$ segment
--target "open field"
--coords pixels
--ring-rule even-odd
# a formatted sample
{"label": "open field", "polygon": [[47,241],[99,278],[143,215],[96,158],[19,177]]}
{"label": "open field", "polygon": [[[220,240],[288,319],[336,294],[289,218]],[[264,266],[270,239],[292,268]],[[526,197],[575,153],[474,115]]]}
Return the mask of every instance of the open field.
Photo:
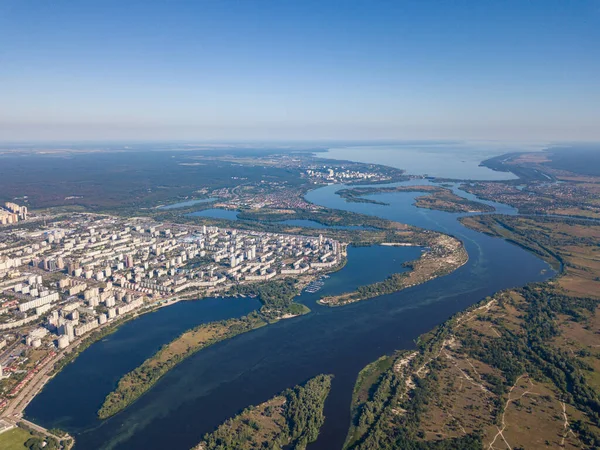
{"label": "open field", "polygon": [[0,448],[3,450],[26,450],[28,447],[25,446],[25,442],[29,439],[33,437],[33,435],[27,431],[21,428],[17,427],[0,434]]}
{"label": "open field", "polygon": [[493,236],[504,237],[532,251],[558,268],[562,265],[564,272],[556,283],[569,295],[588,296],[600,298],[600,250],[597,245],[600,240],[600,224],[581,221],[575,219],[535,218],[527,218],[507,216],[490,215],[488,216],[467,217],[460,219],[464,225]]}

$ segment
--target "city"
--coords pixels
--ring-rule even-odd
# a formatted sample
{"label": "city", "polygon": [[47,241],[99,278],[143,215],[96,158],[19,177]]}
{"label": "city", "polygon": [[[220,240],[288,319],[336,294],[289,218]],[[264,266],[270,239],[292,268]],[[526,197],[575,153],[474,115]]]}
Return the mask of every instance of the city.
{"label": "city", "polygon": [[600,36],[600,0],[379,1],[355,0],[84,1],[0,0],[0,450],[600,450]]}
{"label": "city", "polygon": [[11,415],[18,415],[27,404],[19,394],[35,381],[36,375],[76,347],[92,331],[132,316],[187,298],[194,299],[219,294],[236,285],[272,280],[279,278],[304,276],[310,279],[341,264],[346,255],[345,244],[329,238],[247,231],[204,225],[200,226],[158,223],[150,219],[138,218],[125,219],[109,216],[83,213],[49,223],[46,230],[14,228],[7,232],[0,248],[0,331],[3,335],[0,345],[0,371],[5,398],[0,399],[0,411],[8,409]]}

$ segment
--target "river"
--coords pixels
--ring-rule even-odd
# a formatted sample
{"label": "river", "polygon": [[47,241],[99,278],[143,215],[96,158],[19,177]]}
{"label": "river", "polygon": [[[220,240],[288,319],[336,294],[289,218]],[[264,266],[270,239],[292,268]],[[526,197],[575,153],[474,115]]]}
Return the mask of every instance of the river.
{"label": "river", "polygon": [[[386,247],[350,248],[347,266],[327,279],[323,290],[315,294],[302,293],[297,300],[313,309],[310,314],[274,324],[214,345],[189,358],[169,373],[148,393],[121,413],[105,421],[96,420],[95,412],[118,378],[184,329],[202,321],[213,320],[217,311],[223,317],[241,315],[257,306],[253,299],[208,299],[177,304],[128,323],[107,339],[93,345],[46,386],[25,411],[27,418],[49,428],[57,426],[70,431],[77,439],[76,449],[190,449],[207,432],[248,405],[262,402],[281,391],[320,373],[333,373],[335,377],[325,408],[326,420],[318,440],[309,449],[328,450],[341,449],[349,425],[351,393],[358,373],[365,365],[394,350],[414,348],[414,339],[449,317],[499,290],[546,279],[553,274],[548,265],[519,247],[465,228],[456,219],[461,215],[417,208],[412,205],[418,193],[378,194],[372,197],[390,204],[348,203],[334,193],[342,186],[327,186],[308,193],[307,200],[321,205],[373,215],[451,234],[463,240],[470,257],[469,262],[451,274],[400,292],[337,308],[324,307],[314,303],[321,295],[338,293],[380,279],[401,269],[403,262],[417,257],[420,249],[412,247]],[[495,204],[503,213],[514,214],[512,208]],[[160,331],[158,323],[170,328],[169,332]],[[453,191],[472,199],[454,186]],[[409,183],[422,185],[423,179]]]}

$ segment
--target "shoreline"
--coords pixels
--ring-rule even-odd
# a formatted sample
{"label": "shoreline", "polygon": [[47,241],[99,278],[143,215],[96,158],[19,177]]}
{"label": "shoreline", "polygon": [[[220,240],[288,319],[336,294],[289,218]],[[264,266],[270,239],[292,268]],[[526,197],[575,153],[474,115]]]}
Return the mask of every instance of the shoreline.
{"label": "shoreline", "polygon": [[[160,360],[162,351],[169,346],[175,345],[180,341],[184,341],[186,335],[191,334],[204,328],[208,328],[212,325],[222,324],[222,322],[213,322],[195,327],[187,331],[167,344],[158,352],[144,361],[141,365],[124,375],[119,380],[116,388],[108,394],[103,405],[98,412],[99,418],[104,420],[119,413],[141,398],[147,392],[165,375],[177,365],[196,353],[211,345],[264,326],[284,320],[308,314],[312,310],[300,303],[304,309],[303,313],[296,314],[284,314],[272,320],[262,317],[255,317],[259,322],[253,323],[249,315],[236,320],[243,322],[249,321],[249,328],[229,336],[226,330],[222,338],[217,338],[207,343],[197,343],[200,347],[189,351],[184,356],[155,379],[148,381],[137,389],[135,382],[127,382],[128,378],[134,377],[136,372],[145,366],[149,366],[154,362]],[[426,282],[438,277],[450,273],[465,264],[468,260],[468,255],[461,241],[448,235],[440,234],[436,242],[440,245],[454,244],[457,249],[449,256],[455,256],[457,252],[462,257],[458,265],[443,268],[440,274],[435,273],[414,283],[404,286],[402,289]],[[342,262],[331,270],[311,275],[298,282],[298,292],[294,298],[299,296],[306,285],[319,276],[341,270],[347,262],[347,253],[344,251]],[[133,399],[128,403],[123,405],[118,404],[124,400],[110,400],[116,396],[125,396],[132,386],[140,391],[131,395]],[[394,243],[400,246],[416,246],[411,243]],[[119,405],[113,412],[110,407],[111,402]],[[415,263],[411,262],[408,264],[417,264],[424,259],[420,257]],[[408,275],[416,273],[410,271]],[[317,303],[322,304],[321,299]],[[425,257],[429,254],[425,253]]]}
{"label": "shoreline", "polygon": [[[148,313],[154,312],[165,306],[170,306],[182,300],[181,298],[164,304],[145,306],[146,310],[134,312],[129,316],[125,317],[119,321],[113,322],[108,322],[98,327],[93,333],[98,335],[85,337],[74,342],[67,347],[56,353],[54,357],[45,363],[27,385],[20,391],[18,395],[12,398],[0,416],[0,418],[18,418],[20,421],[23,417],[23,412],[29,404],[50,380],[60,373],[64,368],[78,357],[79,353],[75,354],[74,358],[56,370],[55,365],[73,353],[85,351],[88,348],[80,349],[81,345],[88,344],[88,347],[109,335],[117,331],[120,327],[128,322]],[[99,333],[109,327],[115,327],[106,334]],[[36,391],[32,396],[31,393],[34,390]],[[160,303],[166,303],[162,299]]]}
{"label": "shoreline", "polygon": [[[353,291],[331,296],[323,297],[316,302],[322,306],[337,307],[366,300],[384,295],[388,295],[418,285],[422,284],[442,276],[448,275],[466,264],[470,258],[461,240],[448,235],[441,234],[437,239],[438,245],[428,252],[424,252],[419,259],[405,263],[406,266],[413,267],[411,271],[392,274],[385,280],[360,287]],[[380,245],[391,246],[415,246],[415,244],[399,243],[391,243],[387,242]],[[441,256],[427,257],[435,251],[439,251],[440,247],[448,253]],[[443,267],[435,267],[436,264],[444,263]]]}
{"label": "shoreline", "polygon": [[413,205],[418,208],[454,213],[487,213],[494,212],[495,208],[484,203],[467,199],[456,194],[450,189],[433,185],[412,185],[404,186],[385,187],[353,187],[342,189],[336,193],[348,202],[361,203],[368,203],[378,205],[388,205],[388,203],[364,197],[365,196],[384,193],[423,193],[414,199]]}
{"label": "shoreline", "polygon": [[[11,399],[0,414],[0,418],[16,424],[26,420],[23,415],[24,411],[31,402],[55,376],[59,375],[62,370],[69,364],[75,361],[79,355],[89,347],[113,333],[129,322],[143,315],[157,311],[165,307],[171,306],[183,301],[199,301],[203,299],[213,297],[218,298],[226,295],[217,295],[226,292],[233,286],[225,285],[213,289],[179,293],[172,297],[158,299],[136,311],[130,313],[121,319],[101,325],[88,336],[77,340],[64,349],[57,351],[55,355],[46,362],[16,396]],[[347,252],[343,250],[341,262],[333,268],[309,275],[299,280],[299,296],[306,285],[323,274],[328,274],[342,269],[347,261]],[[310,309],[303,305],[305,309],[301,314],[283,315],[274,321],[289,319],[310,313]],[[74,354],[71,360],[56,369],[56,365],[73,354]],[[282,281],[289,277],[275,277],[273,281]],[[46,429],[38,424],[30,422],[41,429]],[[111,327],[115,327],[107,333],[102,332]],[[269,321],[264,321],[267,326]],[[252,281],[250,285],[257,283]],[[81,348],[84,344],[86,348]]]}
{"label": "shoreline", "polygon": [[[144,314],[156,311],[164,307],[173,305],[183,300],[200,300],[207,297],[213,296],[217,297],[216,293],[226,290],[224,286],[214,290],[208,295],[194,298],[192,293],[183,293],[173,299],[160,299],[143,311],[134,312],[130,317],[124,319],[122,323],[118,324],[112,332],[117,331],[121,326],[134,319]],[[58,370],[58,371],[43,379],[33,394],[27,399],[26,403],[18,402],[17,405],[19,413],[10,415],[16,417],[23,421],[23,412],[31,401],[43,390],[44,386],[66,366],[66,364]],[[425,283],[430,280],[450,273],[467,263],[468,259],[468,253],[465,259],[459,265],[444,273],[433,275],[423,279],[416,283],[406,285],[394,292],[396,292],[415,285]],[[335,272],[342,269],[347,262],[347,254],[344,252],[344,257],[339,265],[329,270],[314,274],[306,279],[300,281],[300,285],[305,280],[307,285],[312,280],[324,274]],[[70,351],[62,353],[60,358],[54,358],[43,367],[53,366],[63,357],[67,354],[78,349],[83,344],[84,338],[75,345],[74,347],[65,349]],[[398,246],[419,246],[419,244],[408,242],[373,242],[369,245]],[[294,315],[290,317],[279,317],[276,321],[296,317],[307,314],[310,310],[305,313]],[[91,345],[106,336],[100,336],[88,345]],[[6,413],[12,402],[10,402],[6,410],[0,417],[5,417]],[[440,233],[441,236],[446,236],[452,239],[457,239],[447,235]],[[428,232],[431,230],[421,229],[420,232]],[[69,363],[74,361],[78,356],[77,354]],[[22,392],[26,391],[30,384],[27,385]],[[323,305],[320,299],[316,302]],[[330,306],[342,306],[340,305],[327,305]],[[464,249],[461,242],[461,247]]]}
{"label": "shoreline", "polygon": [[[342,260],[338,265],[326,270],[310,274],[296,282],[297,291],[289,304],[301,307],[302,311],[298,313],[285,313],[274,318],[267,317],[260,309],[240,318],[234,318],[223,321],[211,322],[186,330],[182,334],[166,344],[156,353],[148,358],[137,367],[120,378],[115,389],[108,393],[102,406],[98,411],[98,417],[103,420],[107,419],[126,409],[149,391],[161,378],[186,359],[214,344],[228,340],[237,336],[278,322],[306,315],[312,312],[310,308],[293,300],[300,296],[305,287],[313,281],[323,275],[339,271],[345,267],[348,257],[345,249],[342,254]],[[135,387],[135,382],[130,383],[125,387],[126,380],[135,376],[135,372],[160,360],[162,352],[172,345],[176,346],[179,342],[184,342],[187,336],[220,324],[226,328],[224,334],[208,341],[195,343],[199,348],[188,347],[188,353],[183,355],[177,354],[172,356],[172,359],[181,357],[177,362],[155,378],[145,382],[133,396],[133,400],[129,403],[119,406],[113,411],[109,408],[112,397],[117,396],[126,389],[131,389],[131,385]],[[237,326],[247,326],[241,331],[232,330]],[[238,321],[230,327],[223,324],[230,321]],[[122,400],[118,400],[112,404],[119,404]],[[281,281],[287,279],[285,278],[272,280]],[[263,303],[261,309],[267,305]]]}
{"label": "shoreline", "polygon": [[[29,404],[43,389],[48,382],[62,371],[62,369],[72,362],[84,351],[90,346],[112,333],[117,331],[121,326],[145,314],[157,311],[162,308],[170,306],[182,301],[194,301],[209,297],[219,297],[218,292],[225,292],[232,286],[222,286],[209,292],[203,291],[198,296],[200,292],[188,293],[183,292],[171,298],[160,299],[146,306],[144,310],[131,313],[129,317],[123,318],[120,323],[108,323],[98,328],[95,332],[100,332],[107,327],[115,327],[109,333],[100,335],[88,342],[83,338],[60,352],[45,365],[31,382],[27,384],[18,396],[9,403],[0,417],[5,417],[15,420],[23,420],[23,412]],[[320,276],[338,271],[344,268],[347,262],[347,252],[344,251],[341,263],[330,269],[311,274],[299,280],[299,290],[297,296],[301,293],[305,286]],[[418,246],[418,244],[407,242],[388,242],[382,243],[374,242],[370,245],[399,246]],[[73,359],[54,372],[56,364],[73,352],[77,352]],[[285,320],[309,313],[310,309],[301,314],[283,315],[273,321]],[[15,399],[22,397],[27,397],[25,402],[21,399],[15,403]],[[86,348],[80,349],[83,344],[87,344]],[[44,376],[37,377],[43,372]],[[281,280],[286,277],[274,279]],[[319,299],[317,303],[322,304]],[[266,326],[271,322],[267,321]],[[421,282],[430,281],[428,279]]]}

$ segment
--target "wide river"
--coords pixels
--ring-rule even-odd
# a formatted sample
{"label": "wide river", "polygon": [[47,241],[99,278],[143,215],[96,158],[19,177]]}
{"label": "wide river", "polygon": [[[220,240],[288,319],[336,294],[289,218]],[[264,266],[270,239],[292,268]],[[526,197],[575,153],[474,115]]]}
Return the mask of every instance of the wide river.
{"label": "wide river", "polygon": [[534,151],[546,148],[547,144],[541,143],[505,142],[481,141],[477,142],[461,141],[420,141],[418,142],[401,142],[385,145],[370,145],[329,148],[327,152],[316,154],[320,157],[329,159],[357,161],[365,163],[375,163],[395,167],[414,175],[426,175],[443,178],[478,180],[496,180],[517,179],[515,175],[509,172],[499,172],[480,165],[481,161],[511,152]]}
{"label": "wide river", "polygon": [[[349,426],[351,393],[358,373],[365,365],[394,350],[412,348],[417,337],[458,312],[499,290],[546,279],[554,273],[548,265],[519,247],[465,228],[456,219],[461,215],[417,208],[412,205],[417,193],[378,194],[376,199],[388,202],[389,206],[347,202],[335,194],[341,186],[328,186],[310,192],[306,199],[317,204],[381,217],[451,234],[463,240],[470,257],[467,264],[451,274],[397,293],[337,308],[321,307],[314,302],[322,295],[342,292],[360,285],[383,279],[391,273],[402,270],[402,262],[417,258],[421,249],[380,247],[350,248],[347,266],[327,279],[324,289],[315,294],[304,293],[297,299],[313,309],[310,314],[271,325],[212,346],[189,358],[169,373],[149,392],[123,412],[105,421],[99,421],[95,414],[107,393],[113,389],[119,377],[132,369],[179,333],[199,323],[243,315],[259,306],[255,299],[206,299],[178,304],[141,317],[121,327],[116,333],[93,345],[49,383],[25,411],[27,418],[49,428],[58,427],[68,430],[77,438],[76,449],[190,449],[207,432],[248,405],[260,403],[281,391],[323,372],[336,375],[325,408],[326,420],[318,440],[309,449],[330,450],[341,449]],[[493,203],[503,213],[514,214],[513,209]],[[468,198],[472,197],[454,188],[456,192]]]}

